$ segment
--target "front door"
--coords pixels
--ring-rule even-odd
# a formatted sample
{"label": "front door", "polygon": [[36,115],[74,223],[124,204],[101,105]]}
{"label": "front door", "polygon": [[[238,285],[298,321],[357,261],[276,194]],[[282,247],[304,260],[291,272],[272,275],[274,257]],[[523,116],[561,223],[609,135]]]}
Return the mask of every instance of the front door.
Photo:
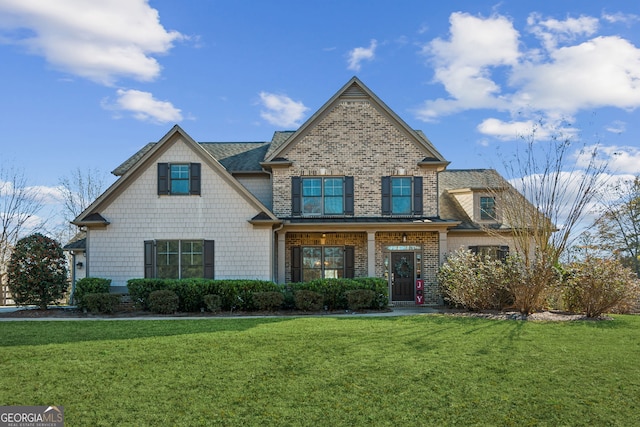
{"label": "front door", "polygon": [[392,252],[391,256],[392,276],[392,301],[414,301],[414,252]]}

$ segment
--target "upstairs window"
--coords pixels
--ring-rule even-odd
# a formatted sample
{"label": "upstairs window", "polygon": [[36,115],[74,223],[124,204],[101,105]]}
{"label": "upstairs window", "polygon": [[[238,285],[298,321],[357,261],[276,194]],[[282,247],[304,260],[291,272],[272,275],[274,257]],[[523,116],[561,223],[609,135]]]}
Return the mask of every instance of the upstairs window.
{"label": "upstairs window", "polygon": [[496,214],[495,197],[480,197],[480,220],[487,221],[496,220]]}
{"label": "upstairs window", "polygon": [[342,215],[353,215],[353,177],[292,177],[292,216],[319,216]]}
{"label": "upstairs window", "polygon": [[158,195],[201,195],[201,167],[200,163],[178,163],[174,164],[166,163],[158,163]]}
{"label": "upstairs window", "polygon": [[423,182],[422,177],[416,176],[412,177],[400,176],[382,177],[382,215],[422,215],[423,211]]}

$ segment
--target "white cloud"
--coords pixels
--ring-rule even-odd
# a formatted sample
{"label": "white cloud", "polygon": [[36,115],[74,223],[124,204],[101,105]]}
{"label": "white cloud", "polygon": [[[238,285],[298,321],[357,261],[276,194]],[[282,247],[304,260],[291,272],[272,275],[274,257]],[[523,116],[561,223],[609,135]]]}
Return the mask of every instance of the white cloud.
{"label": "white cloud", "polygon": [[128,77],[143,81],[153,80],[159,75],[161,67],[152,55],[164,54],[170,50],[174,41],[185,38],[179,32],[166,30],[160,23],[157,10],[151,8],[146,0],[110,0],[100,1],[66,0],[49,1],[33,0],[3,0],[0,4],[0,28],[4,41],[25,47],[31,53],[43,56],[54,68],[107,85],[113,84],[117,78]]}
{"label": "white cloud", "polygon": [[417,113],[420,118],[426,121],[432,120],[443,114],[450,114],[471,108],[492,108],[505,109],[507,105],[501,95],[502,89],[498,83],[491,78],[491,71],[497,67],[512,66],[516,65],[521,54],[518,49],[519,34],[507,18],[496,16],[485,19],[458,12],[450,15],[450,38],[446,40],[437,38],[423,47],[423,53],[430,57],[435,67],[434,81],[443,85],[452,98],[427,101]]}
{"label": "white cloud", "polygon": [[348,53],[348,69],[358,72],[361,68],[361,63],[366,60],[367,61],[372,61],[375,57],[375,51],[377,47],[377,41],[374,39],[372,39],[368,48],[363,47],[359,47],[355,48]]}
{"label": "white cloud", "polygon": [[[450,15],[450,34],[447,40],[437,38],[425,45],[422,50],[429,58],[434,67],[434,82],[443,85],[450,97],[426,101],[416,112],[417,117],[425,121],[471,109],[492,109],[508,114],[509,119],[486,118],[477,126],[480,133],[504,139],[512,138],[535,121],[541,120],[557,125],[563,120],[571,121],[576,113],[584,110],[611,107],[631,110],[640,106],[640,49],[627,40],[617,36],[595,36],[599,26],[598,18],[583,16],[564,20],[544,19],[535,13],[530,16],[527,29],[542,42],[542,48],[524,45],[518,32],[507,17],[495,15],[486,19],[459,12]],[[538,137],[552,135],[540,128]]]}
{"label": "white cloud", "polygon": [[577,18],[568,18],[564,21],[560,21],[555,19],[542,19],[538,13],[532,13],[528,19],[529,31],[541,39],[546,49],[551,50],[555,49],[558,43],[572,41],[581,36],[588,36],[592,35],[597,31],[599,24],[598,18],[583,16]]}
{"label": "white cloud", "polygon": [[287,96],[264,92],[259,93],[261,105],[266,109],[260,112],[261,117],[273,125],[285,127],[296,127],[300,126],[301,122],[309,108],[305,106],[302,102],[296,102]]}
{"label": "white cloud", "polygon": [[583,150],[574,153],[575,160],[578,167],[586,167],[591,159],[591,154],[595,149],[597,153],[597,160],[608,165],[608,170],[615,174],[629,174],[636,175],[640,174],[640,148],[628,146],[614,146],[593,145],[585,147]]}
{"label": "white cloud", "polygon": [[169,101],[162,101],[155,99],[151,93],[137,90],[126,90],[120,89],[116,91],[118,97],[114,104],[107,101],[103,101],[103,108],[114,111],[126,111],[132,113],[134,118],[143,121],[147,121],[160,124],[174,122],[178,122],[182,120],[181,110],[176,108]]}

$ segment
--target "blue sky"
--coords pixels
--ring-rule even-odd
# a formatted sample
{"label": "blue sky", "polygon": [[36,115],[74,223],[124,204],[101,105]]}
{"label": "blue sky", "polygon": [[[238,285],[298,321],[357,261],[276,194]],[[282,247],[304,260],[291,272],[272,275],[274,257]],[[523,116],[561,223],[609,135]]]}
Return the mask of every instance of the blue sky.
{"label": "blue sky", "polygon": [[99,169],[107,174],[146,143],[159,140],[176,122],[198,141],[268,141],[275,130],[291,130],[299,126],[355,74],[412,127],[423,130],[454,168],[501,168],[497,152],[510,152],[536,123],[539,139],[559,130],[586,145],[599,144],[602,159],[608,160],[613,174],[640,174],[640,3],[629,1],[458,1],[444,2],[406,1],[227,1],[113,0],[96,2],[77,0],[0,0],[0,79],[3,95],[0,101],[0,164],[11,164],[24,171],[30,185],[41,186],[54,200],[59,179],[75,169]]}

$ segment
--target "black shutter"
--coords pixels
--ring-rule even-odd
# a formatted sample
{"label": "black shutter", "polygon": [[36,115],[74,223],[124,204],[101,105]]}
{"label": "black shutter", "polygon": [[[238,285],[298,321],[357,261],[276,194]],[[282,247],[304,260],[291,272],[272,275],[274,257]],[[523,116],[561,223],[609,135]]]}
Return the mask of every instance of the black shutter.
{"label": "black shutter", "polygon": [[345,260],[344,259],[345,264],[345,268],[344,275],[345,278],[355,278],[355,247],[351,246],[346,246],[344,254]]}
{"label": "black shutter", "polygon": [[170,194],[169,189],[169,163],[158,163],[158,195],[166,195]]}
{"label": "black shutter", "polygon": [[354,180],[353,176],[344,176],[344,215],[354,215]]}
{"label": "black shutter", "polygon": [[382,203],[382,215],[391,215],[391,177],[387,176],[382,178],[382,187],[381,191]]}
{"label": "black shutter", "polygon": [[213,240],[204,240],[203,248],[204,258],[204,278],[210,279],[214,279],[215,273],[214,265],[215,263],[215,248]]}
{"label": "black shutter", "polygon": [[190,163],[190,195],[201,195],[201,163]]}
{"label": "black shutter", "polygon": [[292,177],[291,188],[292,216],[301,216],[301,177]]}
{"label": "black shutter", "polygon": [[509,246],[500,246],[498,253],[498,260],[503,261],[505,261],[509,254]]}
{"label": "black shutter", "polygon": [[419,176],[413,176],[413,214],[422,216],[423,212],[423,177]]}
{"label": "black shutter", "polygon": [[144,241],[144,278],[155,278],[155,242],[152,240],[148,241]]}
{"label": "black shutter", "polygon": [[297,246],[293,246],[291,249],[291,281],[295,283],[296,282],[302,282],[302,275],[301,266],[302,262],[301,255],[301,247]]}

